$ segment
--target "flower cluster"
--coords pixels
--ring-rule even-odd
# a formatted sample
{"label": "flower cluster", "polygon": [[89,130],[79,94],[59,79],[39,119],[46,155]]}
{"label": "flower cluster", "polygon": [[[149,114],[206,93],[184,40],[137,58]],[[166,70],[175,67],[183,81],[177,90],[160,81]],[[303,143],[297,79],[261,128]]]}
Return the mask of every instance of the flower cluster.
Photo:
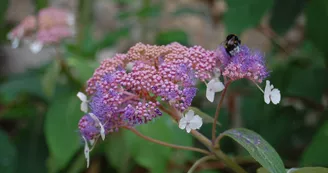
{"label": "flower cluster", "polygon": [[65,10],[53,7],[49,7],[41,10],[37,16],[28,16],[17,26],[8,34],[8,39],[12,40],[12,47],[15,48],[19,47],[20,40],[27,40],[25,41],[33,40],[33,42],[30,46],[31,52],[37,53],[41,50],[44,45],[47,45],[59,43],[63,39],[72,37],[74,34],[74,26],[75,20],[73,14]]}
{"label": "flower cluster", "polygon": [[[230,81],[245,78],[249,79],[256,83],[261,83],[268,75],[262,56],[260,54],[251,52],[246,46],[242,46],[239,52],[232,57],[226,53],[221,46],[217,51],[207,50],[199,46],[186,47],[178,43],[174,43],[164,46],[149,45],[138,43],[130,48],[126,54],[117,54],[111,58],[103,60],[101,64],[95,71],[92,77],[88,80],[86,91],[88,97],[82,93],[78,93],[78,96],[82,102],[81,106],[81,110],[86,113],[79,121],[79,130],[86,144],[85,149],[85,154],[88,162],[90,152],[88,142],[92,145],[100,135],[103,140],[107,134],[118,130],[119,128],[126,127],[130,128],[140,124],[144,124],[162,115],[164,103],[168,104],[177,110],[183,112],[189,108],[197,91],[196,84],[197,80],[203,82],[207,85],[206,96],[209,101],[213,102],[215,93],[221,91],[226,88],[220,80],[221,70],[223,76]],[[179,127],[189,132],[198,129],[202,126],[202,118],[190,110],[179,120]],[[280,100],[280,92],[271,85],[263,91],[266,103],[272,102],[276,105]]]}
{"label": "flower cluster", "polygon": [[[79,126],[81,134],[88,140],[92,140],[98,137],[103,125],[105,134],[117,130],[121,127],[128,126],[132,127],[139,124],[143,124],[153,120],[155,118],[162,115],[160,102],[165,102],[182,112],[188,108],[196,94],[197,90],[195,86],[198,79],[202,81],[210,79],[214,76],[215,67],[219,62],[215,55],[214,51],[206,50],[200,46],[196,46],[189,48],[177,43],[173,43],[166,46],[156,46],[139,43],[130,48],[127,54],[116,54],[113,58],[105,59],[95,71],[93,76],[88,81],[87,93],[90,97],[90,100],[80,97],[83,102],[83,110],[87,113],[86,103],[91,110],[80,121]],[[128,71],[127,66],[132,65],[132,69]],[[90,117],[91,112],[96,118]],[[94,120],[99,118],[99,122]]]}
{"label": "flower cluster", "polygon": [[269,75],[268,71],[267,71],[263,55],[259,52],[253,51],[246,46],[242,45],[241,47],[240,45],[239,51],[233,56],[232,57],[227,54],[224,47],[222,46],[219,47],[216,52],[219,59],[222,64],[220,68],[221,72],[222,70],[222,75],[226,77],[231,80],[236,80],[244,78],[246,78],[252,81],[260,83]]}

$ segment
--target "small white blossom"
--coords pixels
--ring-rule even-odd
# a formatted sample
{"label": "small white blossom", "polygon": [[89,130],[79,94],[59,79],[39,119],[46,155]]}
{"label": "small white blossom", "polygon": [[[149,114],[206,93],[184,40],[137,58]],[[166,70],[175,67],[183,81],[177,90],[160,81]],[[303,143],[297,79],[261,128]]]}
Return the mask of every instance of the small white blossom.
{"label": "small white blossom", "polygon": [[179,128],[182,129],[186,129],[187,133],[190,133],[191,130],[200,129],[200,126],[201,128],[203,121],[202,123],[202,118],[198,115],[194,115],[194,111],[193,110],[189,110],[186,114],[185,117],[182,117],[179,122]]}
{"label": "small white blossom", "polygon": [[97,123],[98,123],[98,124],[100,127],[100,134],[103,141],[105,138],[105,130],[103,125],[100,121],[93,113],[89,113],[89,114],[93,120]]}
{"label": "small white blossom", "polygon": [[222,91],[225,87],[223,83],[218,79],[220,78],[214,78],[207,84],[206,97],[210,102],[213,102],[214,101],[215,93],[218,92]]}
{"label": "small white blossom", "polygon": [[78,92],[77,97],[82,101],[81,106],[81,110],[86,113],[88,112],[88,102],[87,97],[84,93],[80,92]]}
{"label": "small white blossom", "polygon": [[33,51],[31,52],[36,54],[40,52],[43,47],[43,44],[41,42],[37,41],[33,42],[30,46],[30,50]]}
{"label": "small white blossom", "polygon": [[85,146],[84,149],[84,153],[87,163],[87,169],[89,167],[90,159],[90,155],[89,157],[90,150],[88,144],[88,142],[84,136],[81,137],[84,139]]}
{"label": "small white blossom", "polygon": [[271,85],[270,86],[270,81],[267,80],[266,82],[266,86],[264,92],[264,99],[265,103],[269,104],[270,102],[270,101],[274,104],[278,104],[280,102],[281,98],[280,91],[277,89],[273,87],[275,86]]}

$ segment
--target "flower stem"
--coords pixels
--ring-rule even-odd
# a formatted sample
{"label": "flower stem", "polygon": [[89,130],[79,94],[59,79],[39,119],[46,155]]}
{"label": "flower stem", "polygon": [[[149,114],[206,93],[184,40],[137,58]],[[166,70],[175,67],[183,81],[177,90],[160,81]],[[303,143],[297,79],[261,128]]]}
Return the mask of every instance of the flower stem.
{"label": "flower stem", "polygon": [[[226,165],[234,171],[238,173],[248,173],[236,163],[223,153],[222,151],[218,150],[214,150],[213,146],[211,141],[202,134],[196,130],[191,130],[191,134],[199,141],[202,143],[211,150],[211,154],[212,152],[215,156],[216,157],[222,160],[225,165]],[[177,121],[181,118],[180,117],[177,110],[173,107],[170,107],[172,110],[169,115]],[[230,85],[229,84],[228,82],[226,86]]]}
{"label": "flower stem", "polygon": [[222,160],[225,164],[226,165],[234,171],[238,173],[248,173],[241,167],[230,158],[226,155],[220,150],[216,150],[218,151],[214,151],[216,152],[214,153],[216,157]]}
{"label": "flower stem", "polygon": [[158,140],[152,138],[144,135],[138,131],[134,128],[129,127],[125,126],[123,127],[131,131],[140,137],[144,138],[144,139],[149,141],[155,143],[165,146],[178,149],[188,150],[197,152],[202,153],[208,155],[211,153],[207,151],[199,148],[184,146],[177,145],[168,143]]}
{"label": "flower stem", "polygon": [[216,133],[216,124],[218,123],[216,123],[219,116],[219,113],[222,106],[225,95],[229,85],[230,85],[230,82],[227,82],[225,87],[221,95],[221,97],[218,105],[216,111],[212,127],[212,144],[214,148],[215,143]]}
{"label": "flower stem", "polygon": [[207,156],[205,156],[196,161],[188,171],[187,173],[193,173],[197,167],[198,166],[202,163],[208,161],[208,160],[212,160],[215,159],[215,156],[211,155]]}

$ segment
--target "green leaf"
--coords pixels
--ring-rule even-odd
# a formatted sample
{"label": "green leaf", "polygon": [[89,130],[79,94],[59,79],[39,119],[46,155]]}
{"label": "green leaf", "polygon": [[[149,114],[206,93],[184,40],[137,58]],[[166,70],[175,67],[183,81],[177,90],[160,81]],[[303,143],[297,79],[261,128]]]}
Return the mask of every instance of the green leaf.
{"label": "green leaf", "polygon": [[326,44],[327,44],[327,40],[325,36],[327,32],[328,28],[328,23],[325,21],[328,21],[328,1],[324,0],[311,0],[310,2],[309,0],[305,11],[307,24],[305,25],[306,29],[306,34],[307,38],[311,40],[315,45],[318,48],[327,56],[328,54],[328,50]]}
{"label": "green leaf", "polygon": [[276,151],[271,146],[268,142],[264,140],[261,136],[254,132],[250,130],[242,128],[235,128],[237,129],[232,129],[225,131],[222,135],[231,137],[234,140],[244,147],[250,154],[253,158],[259,162],[264,168],[268,169],[272,173],[284,173],[286,172],[284,166],[284,165],[280,157]]}
{"label": "green leaf", "polygon": [[306,149],[302,155],[300,164],[302,165],[300,166],[328,166],[328,160],[326,159],[328,154],[328,150],[326,150],[326,146],[328,145],[328,140],[327,136],[328,132],[328,121],[326,121],[323,125],[318,131],[316,135],[313,138],[307,149]]}
{"label": "green leaf", "polygon": [[173,42],[178,42],[183,45],[188,46],[189,42],[188,36],[187,33],[182,30],[176,29],[174,30],[165,31],[157,33],[155,40],[156,40],[155,43],[159,45],[165,45],[169,44]]}
{"label": "green leaf", "polygon": [[229,33],[234,33],[238,35],[240,35],[245,29],[254,27],[259,24],[260,21],[266,12],[271,8],[273,4],[273,0],[250,0],[241,2],[240,0],[229,0],[231,1],[226,1],[229,8],[227,12],[224,15],[224,22],[226,26]]}
{"label": "green leaf", "polygon": [[48,5],[48,0],[35,0],[35,5],[37,10],[40,10],[47,7]]}
{"label": "green leaf", "polygon": [[81,146],[82,145],[80,141],[79,133],[77,133],[78,127],[78,122],[83,114],[80,110],[80,102],[77,97],[75,92],[63,92],[56,94],[53,102],[50,106],[46,115],[45,126],[45,133],[50,152],[54,159],[54,161],[58,168],[62,168],[66,166],[72,158],[72,157]]}
{"label": "green leaf", "polygon": [[289,172],[287,173],[328,173],[328,168],[318,167],[306,167],[302,168],[295,168],[289,169]]}
{"label": "green leaf", "polygon": [[[192,110],[194,111],[196,115],[198,115],[202,118],[204,123],[213,123],[214,119],[214,118],[204,112],[199,109],[195,107],[189,107],[188,110]],[[220,126],[222,125],[217,121],[216,124]]]}
{"label": "green leaf", "polygon": [[[288,171],[288,173],[328,173],[328,168],[318,167],[306,167],[302,168],[292,168],[288,170],[285,171]],[[265,169],[266,168],[260,167],[262,168],[257,169],[257,173],[271,173]]]}
{"label": "green leaf", "polygon": [[56,86],[57,80],[60,75],[61,67],[58,61],[53,61],[50,65],[46,70],[44,75],[43,76],[41,80],[41,84],[43,89],[44,94],[48,97],[50,98],[52,97],[54,92],[56,88]]}
{"label": "green leaf", "polygon": [[97,63],[94,61],[82,59],[80,57],[80,59],[73,57],[69,57],[67,61],[68,61],[68,65],[73,69],[74,73],[77,77],[81,83],[85,83],[90,77],[92,77],[94,70],[98,67],[99,63]]}
{"label": "green leaf", "polygon": [[69,173],[81,173],[85,168],[85,161],[86,163],[85,157],[83,152],[81,152],[78,156],[74,161],[74,162],[70,164],[70,167],[68,171],[66,172]]}
{"label": "green leaf", "polygon": [[0,88],[1,100],[5,102],[11,102],[20,94],[26,93],[38,96],[42,98],[46,98],[45,97],[41,91],[42,91],[40,79],[39,74],[32,72],[28,72],[21,74],[12,76],[4,83],[0,85]]}
{"label": "green leaf", "polygon": [[137,12],[137,16],[142,17],[140,18],[153,17],[158,17],[160,14],[162,7],[161,5],[152,5],[148,6],[149,5],[145,6],[142,8]]}
{"label": "green leaf", "polygon": [[[172,148],[167,147],[157,144],[151,142],[139,137],[131,132],[127,131],[124,136],[128,149],[131,153],[132,158],[139,164],[151,170],[150,172],[158,173],[162,173],[167,172],[166,167],[169,159],[173,151]],[[173,124],[173,121],[166,114],[161,117],[154,122],[150,122],[136,128],[143,134],[150,137],[166,142],[180,145],[189,146],[192,144],[192,137],[184,131],[178,128],[177,124]],[[187,153],[190,151],[184,151]],[[183,155],[187,156],[188,154]]]}
{"label": "green leaf", "polygon": [[0,129],[0,167],[1,173],[13,173],[17,167],[16,167],[17,155],[16,150],[15,148],[10,141],[8,136],[5,132]]}
{"label": "green leaf", "polygon": [[328,71],[325,69],[310,68],[294,67],[289,67],[287,73],[292,74],[288,79],[287,85],[288,83],[286,94],[303,98],[308,99],[319,104],[320,104],[323,93],[328,86],[328,84],[326,80],[328,76]]}
{"label": "green leaf", "polygon": [[121,134],[114,133],[110,135],[107,143],[105,147],[105,150],[106,156],[110,164],[115,168],[116,168],[117,172],[122,173],[127,173],[130,171],[128,166],[126,165],[129,165],[130,153],[128,149],[127,150],[127,145],[125,140]]}
{"label": "green leaf", "polygon": [[100,50],[104,48],[109,47],[113,45],[120,39],[129,35],[129,28],[125,27],[126,28],[120,28],[104,36],[104,38],[97,43],[96,44],[96,50]]}
{"label": "green leaf", "polygon": [[[271,15],[270,22],[270,24],[273,30],[282,35],[283,34],[293,25],[296,19],[303,9],[305,5],[306,1],[307,0],[275,0]],[[283,19],[285,20],[280,20]]]}
{"label": "green leaf", "polygon": [[9,4],[9,0],[1,0],[0,3],[0,28],[4,27],[4,25],[2,25],[6,22],[4,22],[6,15],[7,9]]}
{"label": "green leaf", "polygon": [[206,13],[208,13],[207,11],[198,9],[195,9],[191,7],[180,7],[182,8],[178,8],[176,11],[172,12],[172,15],[175,16],[179,16],[187,14],[203,16],[205,17]]}
{"label": "green leaf", "polygon": [[33,116],[36,116],[30,119],[26,124],[28,125],[23,128],[19,128],[19,133],[15,135],[15,143],[17,147],[18,155],[17,154],[18,159],[16,172],[18,173],[22,172],[27,173],[42,173],[47,172],[46,164],[46,160],[48,156],[48,148],[46,144],[45,137],[43,131],[43,115]]}
{"label": "green leaf", "polygon": [[7,108],[2,111],[0,111],[0,117],[4,119],[24,119],[32,117],[36,115],[37,115],[37,110],[36,105],[30,102],[22,102],[24,103],[15,104]]}

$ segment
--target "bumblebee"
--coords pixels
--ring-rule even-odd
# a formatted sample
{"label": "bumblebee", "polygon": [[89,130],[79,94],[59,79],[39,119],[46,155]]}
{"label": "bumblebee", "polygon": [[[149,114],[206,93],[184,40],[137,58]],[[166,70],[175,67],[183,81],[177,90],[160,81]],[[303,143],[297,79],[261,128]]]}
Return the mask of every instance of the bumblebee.
{"label": "bumblebee", "polygon": [[226,37],[225,44],[225,49],[228,54],[232,57],[233,56],[237,53],[239,52],[239,47],[241,43],[241,42],[238,37],[234,34],[230,34]]}

